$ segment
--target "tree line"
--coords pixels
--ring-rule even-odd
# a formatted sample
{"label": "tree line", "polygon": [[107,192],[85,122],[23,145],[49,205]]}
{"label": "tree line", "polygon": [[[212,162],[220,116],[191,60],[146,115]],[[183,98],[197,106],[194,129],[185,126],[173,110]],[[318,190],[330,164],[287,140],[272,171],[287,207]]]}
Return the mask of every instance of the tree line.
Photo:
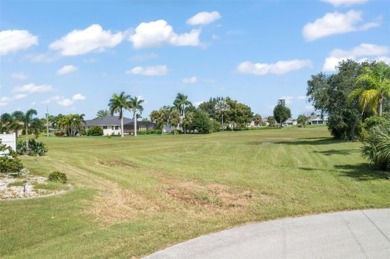
{"label": "tree line", "polygon": [[178,93],[172,105],[166,105],[157,110],[153,110],[150,115],[151,121],[155,123],[158,129],[162,129],[165,127],[172,127],[181,132],[186,133],[208,133],[223,130],[239,130],[246,129],[248,124],[253,121],[259,125],[263,121],[259,114],[254,115],[250,107],[228,97],[220,97],[212,98],[196,107],[189,101],[187,96],[182,93]]}

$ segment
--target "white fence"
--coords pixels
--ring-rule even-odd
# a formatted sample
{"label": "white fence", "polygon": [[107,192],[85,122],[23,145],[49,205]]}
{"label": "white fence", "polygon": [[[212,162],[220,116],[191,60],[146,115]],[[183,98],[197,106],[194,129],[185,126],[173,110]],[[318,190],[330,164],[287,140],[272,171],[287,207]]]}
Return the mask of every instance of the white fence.
{"label": "white fence", "polygon": [[16,134],[14,133],[10,134],[0,134],[0,143],[7,146],[11,147],[15,152],[16,150]]}

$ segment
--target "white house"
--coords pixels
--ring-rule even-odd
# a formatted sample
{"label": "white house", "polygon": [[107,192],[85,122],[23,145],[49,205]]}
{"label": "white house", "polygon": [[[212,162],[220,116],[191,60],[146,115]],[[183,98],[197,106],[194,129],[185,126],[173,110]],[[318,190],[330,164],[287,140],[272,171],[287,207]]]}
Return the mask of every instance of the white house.
{"label": "white house", "polygon": [[328,117],[326,116],[320,117],[322,116],[314,115],[316,116],[311,116],[308,120],[307,124],[310,125],[325,125],[327,123],[328,119]]}
{"label": "white house", "polygon": [[[86,128],[89,129],[94,126],[102,127],[103,131],[103,135],[121,135],[121,121],[118,116],[105,116],[101,118],[96,118],[92,120],[86,120]],[[125,125],[126,124],[132,122],[132,120],[128,118],[123,117],[123,121]]]}
{"label": "white house", "polygon": [[[121,135],[121,121],[118,116],[105,116],[101,118],[96,118],[92,120],[86,120],[86,128],[89,129],[94,126],[102,127],[103,131],[103,135]],[[156,124],[148,121],[137,121],[137,131],[150,130],[155,129]],[[124,130],[124,134],[133,134],[134,128],[134,124],[133,120],[125,117],[123,117]]]}

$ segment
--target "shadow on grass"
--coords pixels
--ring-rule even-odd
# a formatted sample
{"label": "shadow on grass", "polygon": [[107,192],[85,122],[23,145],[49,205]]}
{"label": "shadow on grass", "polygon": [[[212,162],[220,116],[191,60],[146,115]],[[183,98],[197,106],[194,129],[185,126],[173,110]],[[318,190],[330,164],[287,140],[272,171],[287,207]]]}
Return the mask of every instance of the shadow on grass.
{"label": "shadow on grass", "polygon": [[336,155],[348,155],[355,151],[356,153],[356,150],[352,149],[346,150],[342,150],[330,149],[332,150],[318,151],[313,151],[316,153],[323,154],[327,156]]}
{"label": "shadow on grass", "polygon": [[335,165],[334,168],[340,171],[341,175],[341,176],[350,177],[355,179],[359,181],[363,181],[381,179],[389,179],[390,181],[390,175],[388,172],[377,170],[370,164],[366,163],[361,163],[363,164],[347,165]]}
{"label": "shadow on grass", "polygon": [[341,142],[328,137],[324,138],[311,138],[293,139],[279,138],[281,139],[276,138],[266,139],[259,141],[254,141],[248,143],[251,145],[257,145],[274,144],[295,145],[326,145],[338,143],[343,143]]}
{"label": "shadow on grass", "polygon": [[328,137],[326,138],[310,138],[296,139],[289,141],[277,141],[276,144],[299,145],[327,145],[332,144],[341,143],[341,141],[335,140],[332,138],[328,138]]}

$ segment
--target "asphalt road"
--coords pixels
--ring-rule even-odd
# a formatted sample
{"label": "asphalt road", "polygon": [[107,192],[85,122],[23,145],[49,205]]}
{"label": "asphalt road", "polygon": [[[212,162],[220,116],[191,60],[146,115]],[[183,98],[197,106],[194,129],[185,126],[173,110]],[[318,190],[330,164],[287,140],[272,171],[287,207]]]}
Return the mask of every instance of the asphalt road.
{"label": "asphalt road", "polygon": [[246,225],[196,238],[170,247],[145,257],[149,259],[164,258],[255,258],[361,258],[379,258],[390,259],[390,209],[377,209],[373,210],[361,210],[331,213],[293,218],[288,218]]}

